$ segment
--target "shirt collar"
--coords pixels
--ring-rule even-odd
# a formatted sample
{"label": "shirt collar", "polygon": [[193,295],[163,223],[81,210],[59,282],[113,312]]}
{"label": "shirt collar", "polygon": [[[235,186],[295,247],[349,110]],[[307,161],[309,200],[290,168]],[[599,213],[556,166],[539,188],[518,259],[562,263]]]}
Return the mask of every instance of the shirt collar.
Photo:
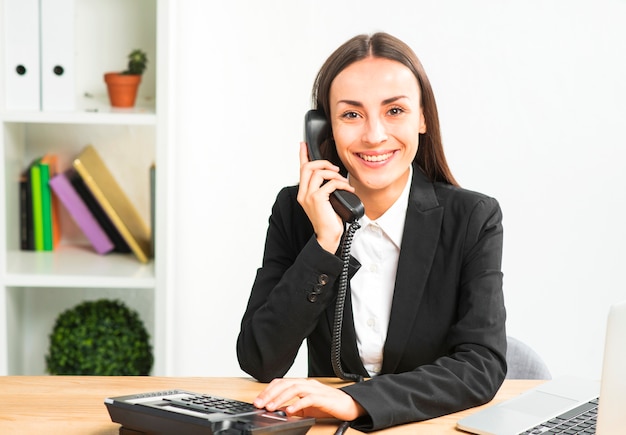
{"label": "shirt collar", "polygon": [[365,227],[370,224],[378,225],[399,249],[401,244],[408,205],[409,194],[413,176],[413,168],[410,164],[410,173],[405,186],[401,194],[390,208],[382,215],[374,221],[370,220],[365,214],[359,221],[361,226]]}

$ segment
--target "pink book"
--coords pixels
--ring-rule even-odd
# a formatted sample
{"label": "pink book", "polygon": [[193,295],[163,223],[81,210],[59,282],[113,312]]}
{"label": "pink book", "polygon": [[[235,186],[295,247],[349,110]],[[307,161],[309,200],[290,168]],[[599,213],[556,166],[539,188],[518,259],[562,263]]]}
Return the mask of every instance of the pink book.
{"label": "pink book", "polygon": [[79,227],[90,242],[97,253],[101,254],[105,254],[113,250],[114,246],[111,240],[101,227],[83,200],[76,191],[70,182],[68,172],[74,169],[67,169],[69,170],[58,174],[49,180],[49,185],[68,212],[74,221]]}

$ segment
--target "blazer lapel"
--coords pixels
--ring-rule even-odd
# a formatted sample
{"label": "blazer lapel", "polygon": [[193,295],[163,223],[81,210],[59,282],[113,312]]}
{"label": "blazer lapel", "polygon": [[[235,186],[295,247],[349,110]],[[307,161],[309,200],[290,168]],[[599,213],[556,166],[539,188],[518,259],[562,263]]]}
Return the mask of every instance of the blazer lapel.
{"label": "blazer lapel", "polygon": [[408,336],[407,331],[414,322],[418,306],[422,297],[438,243],[443,215],[443,208],[439,204],[432,184],[425,176],[420,169],[415,168],[408,207],[397,273],[390,319],[384,351],[382,373],[393,373],[405,348]]}

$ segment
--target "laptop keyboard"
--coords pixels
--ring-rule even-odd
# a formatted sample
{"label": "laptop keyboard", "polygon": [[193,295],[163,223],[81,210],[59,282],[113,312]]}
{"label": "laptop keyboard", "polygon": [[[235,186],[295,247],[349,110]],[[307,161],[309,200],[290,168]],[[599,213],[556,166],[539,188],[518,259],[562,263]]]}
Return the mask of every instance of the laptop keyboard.
{"label": "laptop keyboard", "polygon": [[200,394],[198,395],[192,395],[180,398],[165,398],[164,400],[168,401],[175,405],[185,408],[207,413],[219,412],[229,414],[237,414],[253,412],[259,412],[260,410],[250,403],[208,395]]}
{"label": "laptop keyboard", "polygon": [[565,434],[569,435],[578,434],[595,434],[598,404],[598,398],[579,406],[556,417],[524,432],[519,435],[543,434],[541,435],[556,434]]}

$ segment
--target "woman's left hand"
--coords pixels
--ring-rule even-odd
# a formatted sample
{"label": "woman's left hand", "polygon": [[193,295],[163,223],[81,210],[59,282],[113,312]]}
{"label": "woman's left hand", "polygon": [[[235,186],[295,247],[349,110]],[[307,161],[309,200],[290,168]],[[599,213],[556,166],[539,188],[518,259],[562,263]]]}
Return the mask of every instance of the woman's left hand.
{"label": "woman's left hand", "polygon": [[365,415],[365,411],[352,397],[341,390],[310,379],[285,379],[279,378],[272,381],[257,397],[254,401],[254,405],[259,408],[264,408],[271,412],[281,408],[289,415],[319,418],[335,418],[346,421],[351,421],[360,416]]}

